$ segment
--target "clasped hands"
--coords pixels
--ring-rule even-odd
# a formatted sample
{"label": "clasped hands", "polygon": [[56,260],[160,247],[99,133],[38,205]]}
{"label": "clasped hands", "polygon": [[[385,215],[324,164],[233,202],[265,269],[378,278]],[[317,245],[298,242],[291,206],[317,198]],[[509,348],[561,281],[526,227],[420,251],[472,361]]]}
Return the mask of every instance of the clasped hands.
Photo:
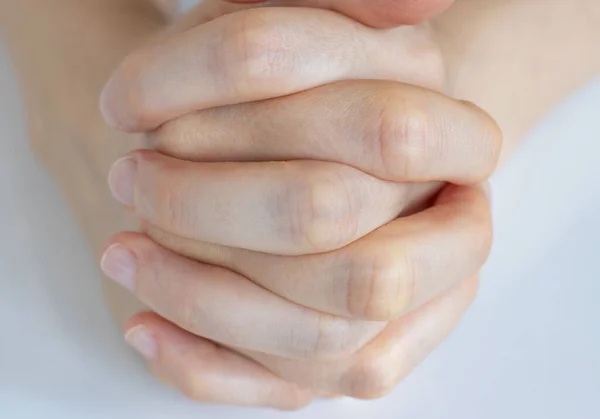
{"label": "clasped hands", "polygon": [[151,311],[134,316],[126,327],[126,340],[145,357],[157,375],[195,401],[295,409],[318,397],[345,395],[364,399],[384,396],[451,332],[476,295],[478,272],[488,255],[492,240],[489,198],[482,184],[494,170],[501,150],[501,133],[492,119],[475,105],[449,97],[443,57],[425,20],[449,6],[449,0],[404,1],[400,0],[298,0],[242,5],[207,0],[146,46],[130,54],[112,76],[102,93],[101,104],[106,121],[121,130],[146,133],[149,149],[132,152],[114,164],[108,179],[113,196],[142,219],[142,231],[118,233],[107,245],[101,263],[104,272],[139,298]]}

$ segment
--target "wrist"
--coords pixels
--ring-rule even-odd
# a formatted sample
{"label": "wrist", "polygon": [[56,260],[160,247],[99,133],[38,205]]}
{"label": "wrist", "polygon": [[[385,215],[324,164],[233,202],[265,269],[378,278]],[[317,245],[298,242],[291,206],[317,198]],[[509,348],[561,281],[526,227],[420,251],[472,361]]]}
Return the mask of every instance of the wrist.
{"label": "wrist", "polygon": [[[449,92],[452,96],[473,102],[485,110],[496,119],[504,134],[504,145],[501,160],[505,160],[514,151],[530,129],[554,106],[567,95],[588,81],[600,71],[600,57],[597,53],[597,40],[600,36],[600,3],[595,0],[581,0],[581,4],[576,8],[572,2],[549,2],[542,8],[536,0],[489,0],[484,2],[477,0],[461,0],[445,13],[432,21],[432,26],[443,53],[447,67]],[[542,10],[544,18],[539,17]]]}

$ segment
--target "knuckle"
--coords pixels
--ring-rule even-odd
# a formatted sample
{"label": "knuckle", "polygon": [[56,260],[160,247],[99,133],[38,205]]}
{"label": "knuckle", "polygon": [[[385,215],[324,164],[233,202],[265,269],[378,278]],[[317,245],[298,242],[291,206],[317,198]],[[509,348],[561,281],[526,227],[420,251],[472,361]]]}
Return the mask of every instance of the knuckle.
{"label": "knuckle", "polygon": [[287,189],[284,193],[283,204],[280,209],[280,213],[286,215],[282,218],[291,241],[300,247],[307,247],[316,251],[324,251],[336,249],[346,244],[350,237],[356,235],[356,215],[360,210],[360,199],[349,192],[347,182],[342,176],[325,176],[313,176],[301,181],[293,188]]}
{"label": "knuckle", "polygon": [[427,148],[431,142],[427,140],[432,128],[432,117],[420,102],[411,100],[407,96],[388,97],[376,105],[374,112],[377,117],[375,125],[375,134],[370,136],[373,143],[373,153],[380,162],[382,168],[393,178],[402,179],[418,177],[428,152]]}
{"label": "knuckle", "polygon": [[204,380],[204,375],[192,368],[187,368],[182,370],[180,379],[177,387],[183,396],[189,400],[196,402],[210,402],[212,401],[210,396],[211,390],[210,384]]}
{"label": "knuckle", "polygon": [[227,76],[227,81],[238,91],[243,91],[272,83],[278,80],[283,80],[291,73],[293,62],[291,58],[289,42],[285,38],[282,25],[274,23],[266,10],[252,9],[234,14],[225,28],[222,47],[219,49],[221,68]]}
{"label": "knuckle", "polygon": [[344,377],[344,386],[346,395],[354,398],[367,400],[383,398],[391,393],[397,385],[398,379],[396,369],[390,367],[388,358],[378,354],[368,353],[358,358],[355,364]]}
{"label": "knuckle", "polygon": [[347,290],[347,310],[354,317],[375,321],[388,321],[396,319],[411,303],[414,291],[415,278],[414,273],[402,252],[392,246],[367,249],[360,249],[351,256]]}

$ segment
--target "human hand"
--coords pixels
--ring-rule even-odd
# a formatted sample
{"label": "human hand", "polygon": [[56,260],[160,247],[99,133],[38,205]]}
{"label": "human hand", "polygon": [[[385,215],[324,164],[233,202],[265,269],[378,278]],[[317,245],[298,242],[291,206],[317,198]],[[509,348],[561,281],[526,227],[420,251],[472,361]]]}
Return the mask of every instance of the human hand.
{"label": "human hand", "polygon": [[[104,258],[104,269],[172,323],[148,313],[131,322],[128,335],[133,342],[146,342],[146,353],[159,373],[195,399],[228,403],[293,407],[315,394],[346,394],[358,397],[376,397],[388,391],[453,327],[474,294],[475,279],[461,281],[474,275],[487,255],[490,237],[489,210],[485,196],[477,186],[448,186],[427,211],[393,221],[427,185],[397,183],[436,180],[470,184],[484,179],[493,169],[500,144],[496,128],[486,115],[474,107],[413,86],[381,81],[342,82],[271,100],[200,111],[163,125],[152,135],[160,150],[173,156],[212,163],[190,163],[148,151],[134,153],[114,169],[111,177],[115,194],[152,225],[147,231],[163,248],[142,235],[127,233],[116,237]],[[130,65],[142,71],[115,82],[126,99],[112,97],[115,112],[132,130],[152,126],[179,114],[219,104],[227,105],[291,93],[288,85],[264,80],[258,91],[238,90],[236,98],[215,90],[214,97],[198,96],[194,102],[177,102],[178,88],[167,92],[153,82],[139,97],[136,83],[148,73],[176,63],[170,70],[179,75],[186,65],[181,48],[176,59],[146,50],[143,56],[156,66]],[[322,81],[319,71],[304,74],[304,89],[364,72],[359,63]],[[369,74],[384,74],[402,63],[395,54],[385,54],[370,63]],[[195,73],[190,85],[211,86],[221,75],[208,71]],[[404,66],[406,73],[393,75],[395,80],[414,79],[419,66]],[[274,20],[284,28],[294,28],[292,19],[299,15],[281,14]],[[123,168],[136,173],[134,184],[117,180]],[[169,93],[175,101],[149,105],[148,99]],[[333,22],[314,26],[332,29],[342,17],[319,11]],[[369,29],[339,25],[340,50],[348,39],[343,30]],[[317,48],[295,48],[289,51],[320,55]],[[320,32],[305,39],[306,45],[319,45]],[[251,163],[246,161],[283,161],[287,163]],[[228,388],[234,383],[240,386],[235,393]],[[177,254],[186,255],[204,263],[194,262]],[[260,17],[277,11],[264,9]],[[312,54],[301,62],[315,62]],[[395,320],[413,308],[411,315]]]}

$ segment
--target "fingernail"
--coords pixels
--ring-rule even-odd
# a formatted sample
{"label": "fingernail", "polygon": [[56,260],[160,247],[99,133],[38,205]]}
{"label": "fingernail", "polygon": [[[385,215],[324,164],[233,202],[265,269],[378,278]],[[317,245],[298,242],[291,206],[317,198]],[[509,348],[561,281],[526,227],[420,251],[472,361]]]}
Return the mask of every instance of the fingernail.
{"label": "fingernail", "polygon": [[110,170],[108,179],[109,187],[115,199],[124,205],[132,207],[134,206],[134,186],[137,173],[137,162],[131,157],[124,157],[117,161]]}
{"label": "fingernail", "polygon": [[142,356],[148,361],[152,361],[156,359],[157,353],[157,344],[153,334],[149,328],[143,325],[138,325],[126,331],[125,337],[125,341]]}
{"label": "fingernail", "polygon": [[111,76],[111,78],[104,87],[101,93],[100,98],[100,107],[101,113],[106,123],[111,126],[118,129],[122,128],[119,119],[116,114],[113,110],[113,103],[116,102],[116,94],[117,90],[115,84]]}
{"label": "fingernail", "polygon": [[135,255],[127,249],[122,244],[114,244],[108,248],[103,255],[100,263],[102,271],[110,278],[130,291],[134,292],[135,284],[135,279],[137,266],[137,261]]}

